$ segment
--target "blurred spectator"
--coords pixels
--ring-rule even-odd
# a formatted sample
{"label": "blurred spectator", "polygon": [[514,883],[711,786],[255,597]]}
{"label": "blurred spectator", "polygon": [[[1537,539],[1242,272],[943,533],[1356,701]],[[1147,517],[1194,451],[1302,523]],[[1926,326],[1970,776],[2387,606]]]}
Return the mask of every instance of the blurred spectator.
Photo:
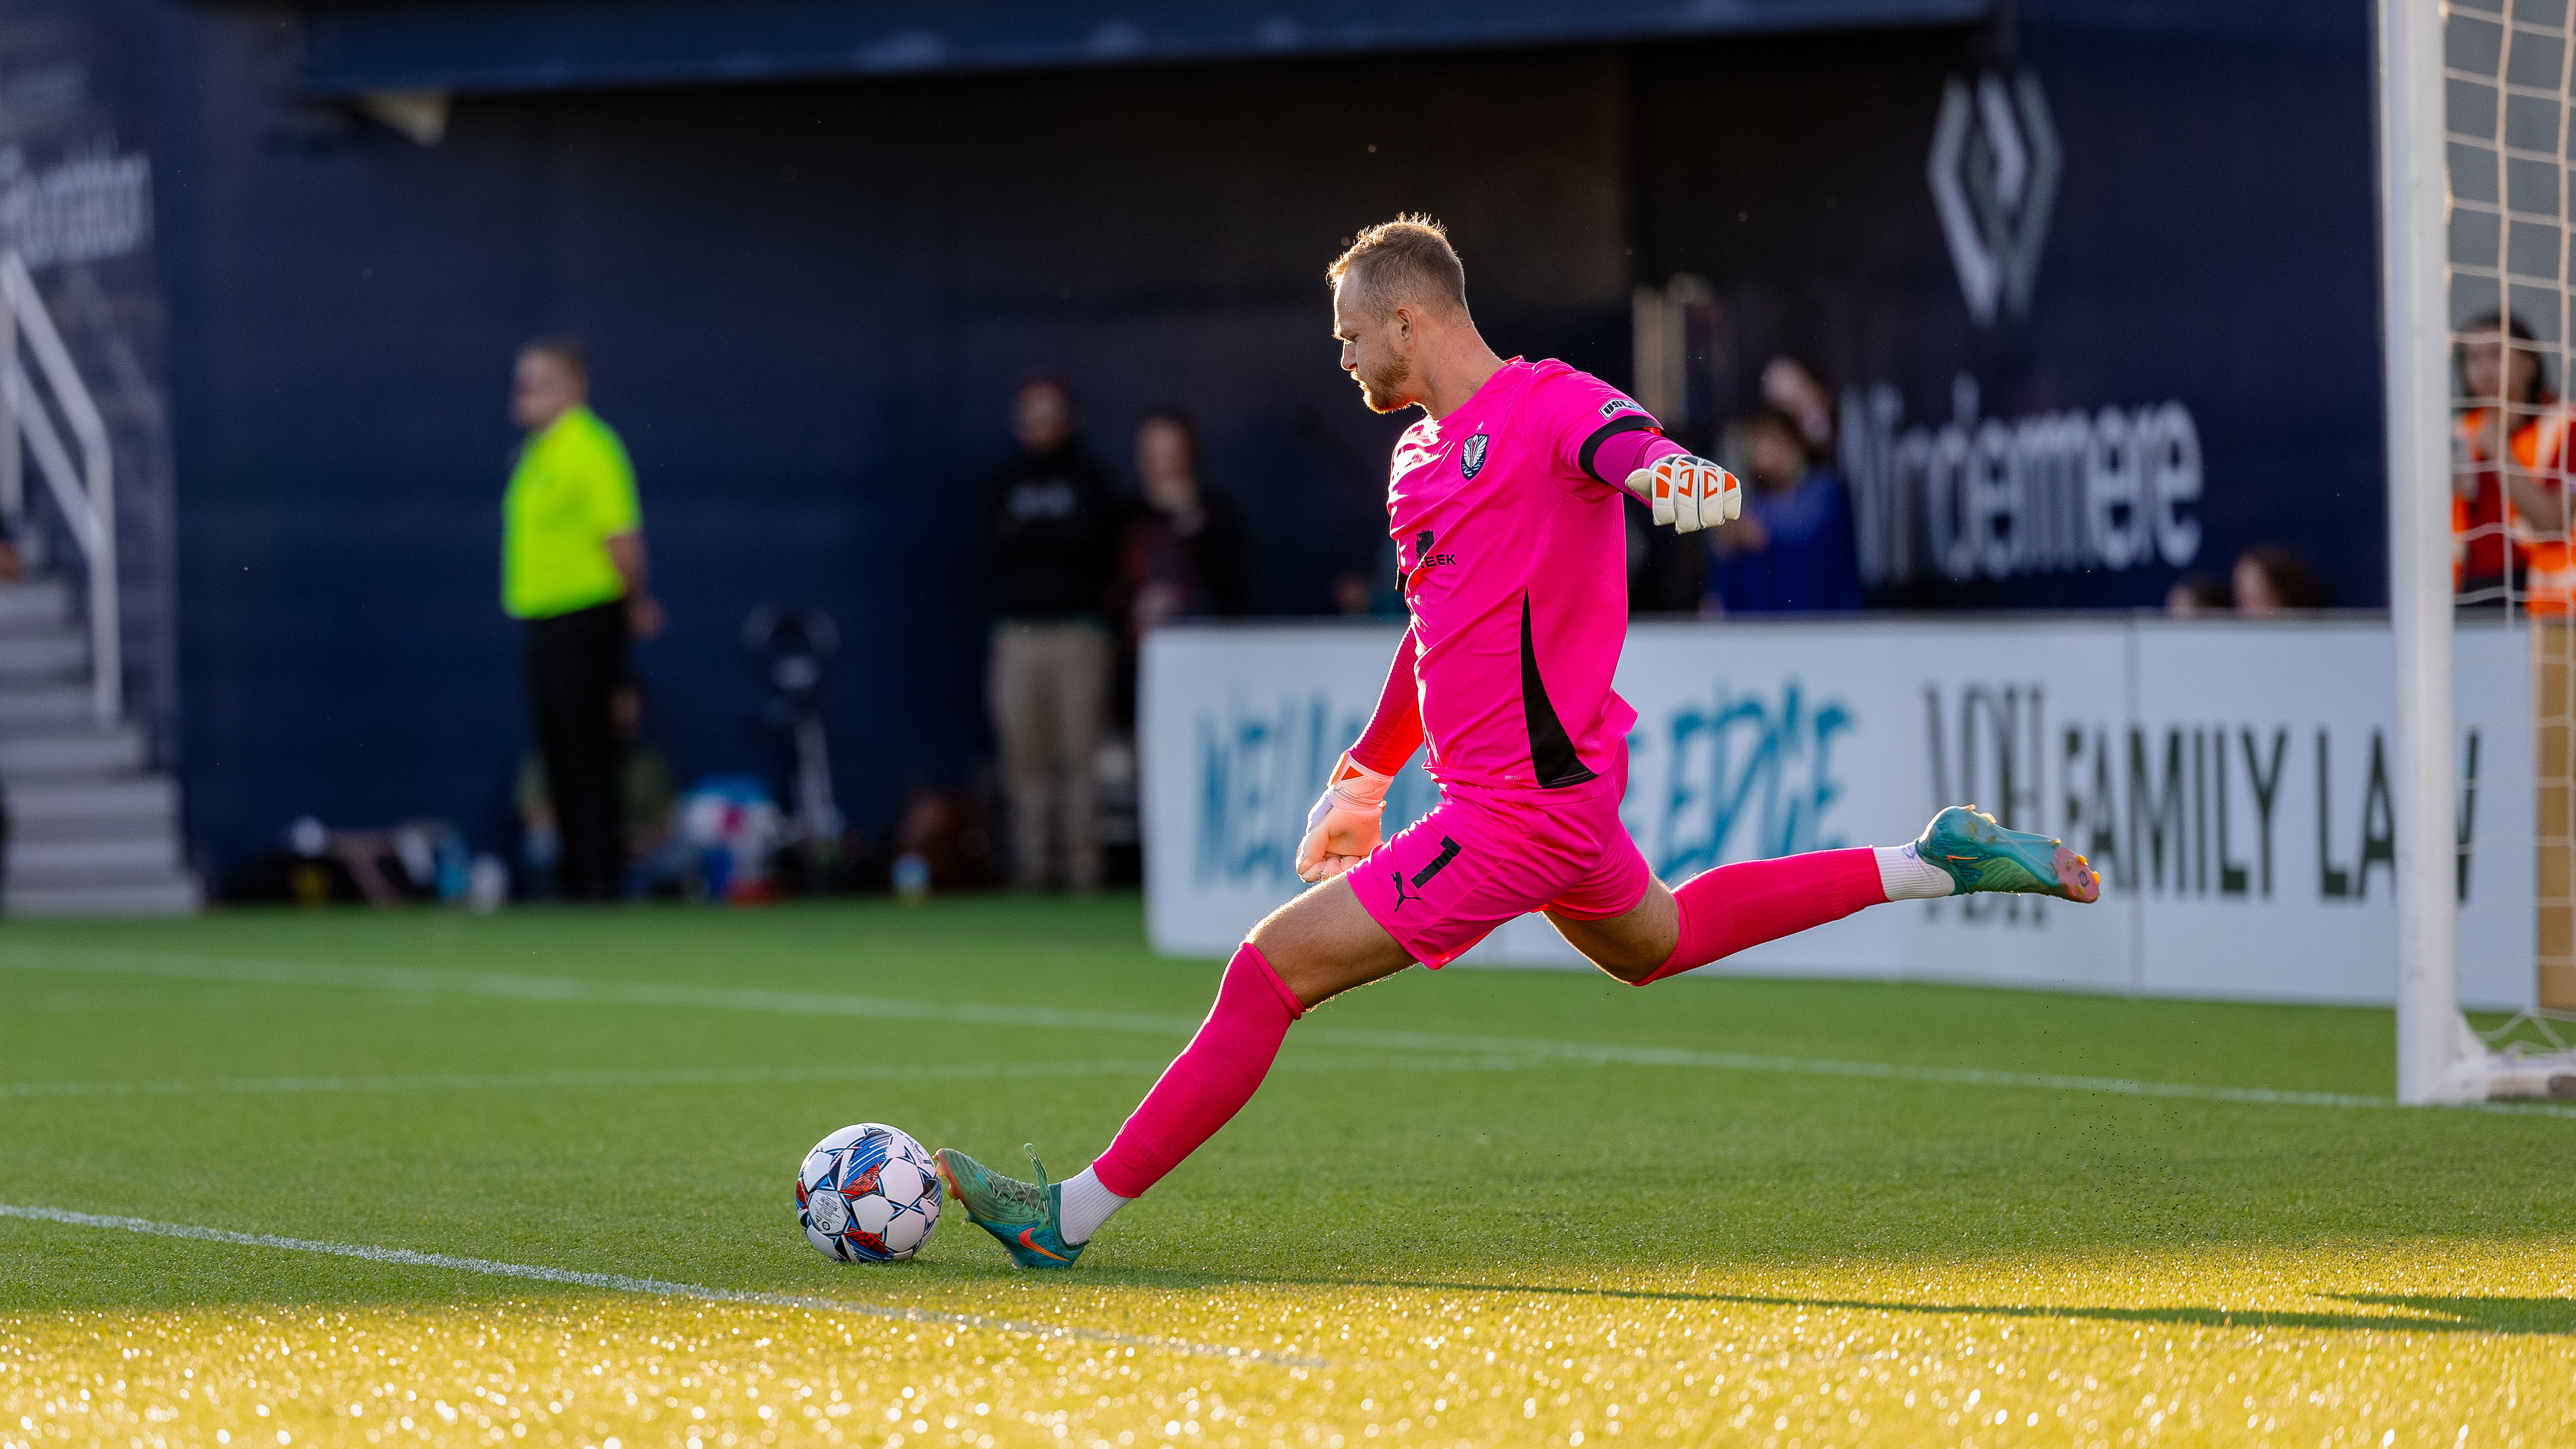
{"label": "blurred spectator", "polygon": [[[1710,549],[1697,534],[1682,535],[1669,528],[1654,528],[1647,506],[1633,499],[1626,505],[1626,564],[1629,581],[1629,604],[1631,616],[1692,615],[1703,611],[1711,562]],[[1718,460],[1724,462],[1728,451],[1721,446]]]}
{"label": "blurred spectator", "polygon": [[1740,519],[1705,533],[1712,557],[1704,611],[1714,614],[1856,610],[1861,607],[1854,528],[1848,493],[1837,472],[1815,462],[1809,441],[1796,418],[1779,409],[1766,409],[1744,420],[1747,494]]}
{"label": "blurred spectator", "polygon": [[1178,619],[1248,614],[1251,561],[1248,530],[1239,510],[1225,494],[1205,486],[1199,436],[1193,417],[1178,408],[1160,408],[1146,415],[1135,434],[1135,461],[1141,501],[1124,528],[1116,604],[1124,630],[1118,677],[1118,718],[1122,726],[1134,722],[1138,653],[1144,634]]}
{"label": "blurred spectator", "polygon": [[1131,638],[1175,619],[1248,614],[1251,558],[1248,532],[1239,509],[1223,493],[1206,488],[1202,474],[1199,434],[1191,416],[1177,409],[1158,409],[1139,425],[1135,443],[1141,505],[1125,530],[1121,584]]}
{"label": "blurred spectator", "polygon": [[1830,388],[1811,370],[1795,359],[1784,355],[1772,357],[1763,370],[1761,385],[1765,403],[1793,419],[1812,457],[1821,459],[1831,455],[1834,439],[1834,414]]}
{"label": "blurred spectator", "polygon": [[[1080,440],[1073,396],[1061,381],[1041,378],[1023,384],[1014,399],[1014,426],[1023,454],[991,478],[983,501],[997,607],[988,688],[1011,816],[1013,886],[1037,890],[1056,878],[1077,891],[1095,890],[1101,879],[1095,764],[1110,684],[1112,645],[1105,614],[1118,561],[1120,516],[1111,480]],[[1063,852],[1051,858],[1051,816],[1060,830]]]}
{"label": "blurred spectator", "polygon": [[2165,609],[2168,616],[2176,619],[2219,616],[2228,613],[2234,605],[2228,582],[2210,574],[2194,572],[2182,575],[2171,586],[2166,597]]}
{"label": "blurred spectator", "polygon": [[2519,591],[2546,595],[2563,611],[2567,593],[2566,505],[2563,485],[2568,466],[2569,416],[2549,390],[2532,329],[2519,318],[2491,312],[2465,323],[2454,355],[2463,406],[2455,422],[2453,489],[2455,582],[2460,592],[2490,594],[2500,600],[2509,576]]}
{"label": "blurred spectator", "polygon": [[661,628],[661,607],[652,599],[633,471],[619,437],[587,407],[589,373],[582,349],[570,339],[540,339],[524,346],[516,359],[510,411],[527,436],[504,498],[503,596],[507,613],[526,622],[525,678],[561,847],[557,868],[563,893],[575,899],[608,900],[620,895],[624,868],[619,739],[611,696],[629,677],[628,640],[652,637]]}
{"label": "blurred spectator", "polygon": [[2270,618],[2285,612],[2320,609],[2330,601],[2323,585],[2295,552],[2280,545],[2261,545],[2248,550],[2237,559],[2232,572],[2233,593],[2239,615],[2250,618]]}

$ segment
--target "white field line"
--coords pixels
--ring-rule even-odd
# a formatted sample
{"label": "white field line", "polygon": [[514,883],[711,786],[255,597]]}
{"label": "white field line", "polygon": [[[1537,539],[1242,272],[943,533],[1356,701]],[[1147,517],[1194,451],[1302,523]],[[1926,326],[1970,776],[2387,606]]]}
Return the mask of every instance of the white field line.
{"label": "white field line", "polygon": [[[769,990],[279,961],[179,953],[0,944],[0,969],[359,989],[554,1002],[657,1006],[1173,1036],[1188,1035],[1200,1025],[1196,1018]],[[1297,1043],[1513,1061],[1676,1067],[1949,1085],[2004,1087],[2165,1099],[2344,1109],[2398,1109],[2395,1097],[2172,1083],[2116,1078],[1440,1033],[1309,1027],[1295,1033]],[[2503,1101],[2454,1110],[2576,1119],[2576,1107]]]}
{"label": "white field line", "polygon": [[[354,1076],[0,1082],[0,1099],[93,1098],[101,1097],[431,1092],[460,1090],[633,1089],[679,1086],[845,1083],[928,1080],[986,1080],[1099,1076],[1158,1076],[1169,1063],[1163,1059],[949,1064],[894,1067],[694,1069],[567,1071],[484,1074],[436,1073]],[[1384,1071],[1511,1071],[1567,1064],[1560,1058],[1528,1055],[1514,1057],[1486,1056],[1313,1057],[1290,1055],[1280,1060],[1273,1070],[1309,1072]]]}
{"label": "white field line", "polygon": [[678,1086],[838,1083],[927,1079],[970,1080],[1157,1074],[1166,1063],[1142,1060],[923,1065],[898,1067],[704,1069],[561,1071],[485,1074],[433,1073],[363,1076],[0,1082],[0,1098],[49,1098],[399,1092],[472,1090],[615,1089]]}
{"label": "white field line", "polygon": [[1157,1350],[1196,1356],[1297,1367],[1323,1366],[1323,1359],[1237,1347],[969,1314],[861,1303],[837,1298],[712,1287],[624,1275],[596,1273],[408,1250],[250,1233],[37,1206],[0,1203],[0,1217],[163,1237],[349,1258],[399,1266],[433,1268],[481,1275],[675,1299],[784,1308],[886,1319],[902,1322]]}
{"label": "white field line", "polygon": [[696,1008],[802,1015],[1157,1034],[1189,1034],[1200,1024],[1195,1018],[952,1002],[931,1002],[825,993],[636,982],[608,982],[514,974],[295,962],[169,952],[0,944],[0,968],[35,971],[503,998],[524,1001]]}

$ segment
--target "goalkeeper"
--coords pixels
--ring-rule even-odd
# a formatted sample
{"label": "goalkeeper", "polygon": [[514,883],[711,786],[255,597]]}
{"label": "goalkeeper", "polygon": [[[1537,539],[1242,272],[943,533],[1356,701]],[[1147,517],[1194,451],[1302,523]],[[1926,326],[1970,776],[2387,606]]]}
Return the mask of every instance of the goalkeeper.
{"label": "goalkeeper", "polygon": [[[2090,903],[2100,883],[2083,858],[2054,840],[2005,830],[1969,807],[1944,809],[1910,845],[1828,851],[1718,867],[1670,889],[1655,878],[1619,820],[1634,711],[1611,689],[1627,621],[1623,488],[1651,505],[1656,523],[1691,533],[1737,516],[1739,481],[1666,439],[1634,400],[1559,361],[1502,360],[1483,341],[1467,312],[1461,264],[1436,222],[1405,217],[1367,229],[1329,270],[1341,359],[1373,411],[1424,410],[1392,455],[1388,507],[1411,617],[1372,721],[1334,768],[1297,855],[1308,890],[1261,922],[1229,961],[1207,1020],[1095,1162],[1064,1183],[1010,1179],[949,1148],[937,1153],[941,1173],[963,1207],[1025,1267],[1069,1266],[1108,1216],[1147,1190],[1228,1121],[1259,1087],[1292,1023],[1323,1000],[1419,963],[1436,970],[1518,915],[1543,910],[1566,939],[1607,974],[1640,987],[1885,901],[1979,891],[2039,892]],[[1425,745],[1442,804],[1390,841],[1380,836],[1389,779]]]}

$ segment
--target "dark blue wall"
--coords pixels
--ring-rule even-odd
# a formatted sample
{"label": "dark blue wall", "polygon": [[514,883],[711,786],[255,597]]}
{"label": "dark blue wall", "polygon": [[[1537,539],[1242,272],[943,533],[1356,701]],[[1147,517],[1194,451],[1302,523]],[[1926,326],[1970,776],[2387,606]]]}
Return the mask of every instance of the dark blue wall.
{"label": "dark blue wall", "polygon": [[413,90],[489,93],[917,74],[1069,69],[1616,42],[1626,40],[1982,22],[1993,9],[1991,0],[1596,0],[1579,7],[1551,0],[1283,0],[1257,5],[1210,5],[1201,0],[863,0],[509,0],[304,0],[308,42],[302,81],[317,95]]}

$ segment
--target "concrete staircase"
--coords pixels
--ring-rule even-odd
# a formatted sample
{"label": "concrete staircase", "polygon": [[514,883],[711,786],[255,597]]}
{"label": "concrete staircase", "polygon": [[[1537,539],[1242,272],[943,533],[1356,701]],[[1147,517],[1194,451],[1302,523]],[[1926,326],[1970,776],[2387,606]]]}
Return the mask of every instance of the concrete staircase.
{"label": "concrete staircase", "polygon": [[5,874],[0,874],[0,915],[163,915],[191,913],[200,906],[200,886],[181,861],[175,780],[148,771],[142,732],[127,724],[101,726],[95,718],[86,632],[74,618],[66,585],[53,580],[0,585],[0,807],[6,814]]}

